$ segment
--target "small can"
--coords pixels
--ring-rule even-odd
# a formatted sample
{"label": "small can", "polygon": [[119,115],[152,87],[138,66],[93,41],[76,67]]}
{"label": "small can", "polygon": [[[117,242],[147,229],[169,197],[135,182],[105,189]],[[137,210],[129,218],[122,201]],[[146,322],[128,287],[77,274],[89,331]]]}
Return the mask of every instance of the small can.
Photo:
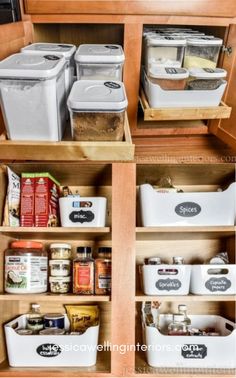
{"label": "small can", "polygon": [[20,329],[16,330],[16,333],[23,336],[32,335],[33,333],[33,331],[29,329]]}
{"label": "small can", "polygon": [[55,328],[64,329],[65,327],[65,317],[63,314],[59,313],[47,313],[49,314],[45,314],[44,319],[44,326],[46,329],[51,328]]}
{"label": "small can", "polygon": [[173,264],[178,265],[184,264],[184,258],[181,256],[174,256],[173,259]]}
{"label": "small can", "polygon": [[61,329],[57,328],[53,327],[55,328],[48,328],[44,329],[39,332],[40,335],[64,335],[65,333],[65,329]]}
{"label": "small can", "polygon": [[163,262],[161,262],[161,258],[159,257],[152,257],[148,259],[148,265],[159,265]]}

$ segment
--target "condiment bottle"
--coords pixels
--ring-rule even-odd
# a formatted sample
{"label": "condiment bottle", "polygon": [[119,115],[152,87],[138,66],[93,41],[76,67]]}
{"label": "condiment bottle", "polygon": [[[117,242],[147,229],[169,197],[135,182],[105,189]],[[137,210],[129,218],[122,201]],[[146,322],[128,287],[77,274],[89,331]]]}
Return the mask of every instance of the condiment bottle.
{"label": "condiment bottle", "polygon": [[173,264],[178,265],[184,264],[184,258],[180,256],[176,256],[174,257],[173,258]]}
{"label": "condiment bottle", "polygon": [[73,293],[83,295],[90,295],[94,294],[94,260],[92,257],[92,252],[91,247],[77,247],[77,258],[73,262]]}
{"label": "condiment bottle", "polygon": [[181,305],[178,305],[178,310],[180,314],[184,315],[184,321],[188,327],[189,326],[191,325],[191,320],[187,315],[187,306],[183,304],[179,304]]}
{"label": "condiment bottle", "polygon": [[169,324],[168,329],[168,335],[175,336],[181,336],[188,335],[187,325],[186,324],[184,320],[184,315],[182,314],[173,314],[173,321]]}
{"label": "condiment bottle", "polygon": [[98,257],[95,261],[95,294],[100,295],[106,295],[111,293],[111,248],[109,247],[100,247],[98,250]]}
{"label": "condiment bottle", "polygon": [[40,311],[40,305],[38,304],[32,304],[31,307],[31,309],[27,316],[27,329],[32,330],[33,334],[37,334],[38,332],[44,328],[44,321],[43,316]]}

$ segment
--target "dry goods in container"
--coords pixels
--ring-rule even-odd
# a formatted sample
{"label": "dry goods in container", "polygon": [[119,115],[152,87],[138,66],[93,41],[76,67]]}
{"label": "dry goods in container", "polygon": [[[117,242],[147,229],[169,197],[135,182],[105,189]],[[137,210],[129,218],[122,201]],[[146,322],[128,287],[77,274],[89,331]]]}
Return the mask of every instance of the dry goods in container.
{"label": "dry goods in container", "polygon": [[69,292],[70,292],[71,281],[71,277],[52,277],[50,276],[49,278],[50,290],[52,293],[57,294],[65,294]]}
{"label": "dry goods in container", "polygon": [[20,223],[20,177],[15,173],[8,167],[7,166],[8,182],[8,186],[6,199],[5,203],[4,214],[4,220],[3,225],[6,226],[19,227]]}
{"label": "dry goods in container", "polygon": [[183,68],[167,67],[152,67],[154,68],[150,68],[149,72],[150,76],[150,81],[155,84],[159,85],[162,89],[167,90],[184,90],[186,86],[186,81],[189,75],[189,71]]}
{"label": "dry goods in container", "polygon": [[184,59],[184,67],[188,69],[193,68],[210,68],[215,69],[218,61],[219,55],[223,41],[219,38],[214,38],[207,36],[202,37],[190,38],[187,41]]}
{"label": "dry goods in container", "polygon": [[56,260],[67,260],[71,258],[71,245],[66,243],[53,243],[51,244],[50,245],[50,249],[51,259]]}
{"label": "dry goods in container", "polygon": [[90,295],[94,294],[94,260],[92,257],[92,251],[91,247],[77,247],[77,258],[73,262],[73,293],[83,295]]}
{"label": "dry goods in container", "polygon": [[98,250],[98,256],[95,261],[95,294],[100,295],[112,294],[111,293],[111,269],[112,265],[111,258],[111,248],[109,247],[100,247]]}

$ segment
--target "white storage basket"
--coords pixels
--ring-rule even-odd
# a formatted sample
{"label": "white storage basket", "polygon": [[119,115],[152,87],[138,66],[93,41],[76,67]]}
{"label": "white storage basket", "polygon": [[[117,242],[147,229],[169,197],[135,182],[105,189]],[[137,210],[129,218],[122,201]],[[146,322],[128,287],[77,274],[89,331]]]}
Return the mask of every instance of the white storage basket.
{"label": "white storage basket", "polygon": [[166,193],[162,193],[156,192],[154,188],[148,184],[144,184],[140,186],[140,198],[142,223],[144,227],[161,226],[219,226],[234,225],[235,219],[235,209],[236,187],[235,183],[233,183],[224,191],[220,192]]}
{"label": "white storage basket", "polygon": [[81,197],[77,198],[73,197],[63,197],[59,199],[60,213],[61,223],[62,227],[105,227],[106,217],[106,213],[107,199],[104,197]]}
{"label": "white storage basket", "polygon": [[[26,328],[26,315],[22,315],[5,325],[5,332],[9,365],[12,367],[57,367],[61,366],[76,367],[81,367],[92,366],[96,364],[97,354],[97,347],[99,331],[99,325],[87,329],[86,332],[80,335],[51,335],[27,335],[27,336],[16,334],[16,328]],[[69,328],[68,318],[65,316],[66,329]]]}
{"label": "white storage basket", "polygon": [[217,89],[213,90],[164,90],[157,84],[152,83],[148,78],[145,71],[142,76],[143,78],[143,84],[144,88],[149,104],[150,108],[164,108],[195,107],[211,107],[218,106],[224,93],[227,83],[225,80]]}
{"label": "white storage basket", "polygon": [[143,286],[143,290],[145,295],[187,295],[189,292],[190,281],[191,265],[143,265],[142,268]]}
{"label": "white storage basket", "polygon": [[192,294],[207,295],[232,295],[236,294],[236,265],[224,264],[220,264],[214,265],[208,264],[210,265],[193,265],[192,267],[191,282],[190,291]]}
{"label": "white storage basket", "polygon": [[[170,336],[161,334],[155,327],[147,326],[143,324],[143,330],[144,342],[147,346],[146,356],[148,365],[153,367],[180,368],[218,368],[231,369],[236,367],[236,361],[235,357],[236,351],[236,335],[235,324],[219,316],[211,315],[190,315],[193,326],[197,328],[202,329],[209,327],[213,327],[220,332],[221,336]],[[167,333],[167,326],[172,320],[172,315],[160,315],[160,322],[161,328]]]}

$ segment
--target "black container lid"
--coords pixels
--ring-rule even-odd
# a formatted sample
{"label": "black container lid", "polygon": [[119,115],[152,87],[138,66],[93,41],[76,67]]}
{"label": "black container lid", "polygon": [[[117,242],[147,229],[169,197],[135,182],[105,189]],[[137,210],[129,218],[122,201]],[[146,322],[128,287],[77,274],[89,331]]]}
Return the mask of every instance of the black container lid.
{"label": "black container lid", "polygon": [[80,247],[77,247],[77,253],[92,253],[92,248],[87,246],[84,247],[84,246]]}
{"label": "black container lid", "polygon": [[111,253],[112,249],[111,247],[99,247],[98,252],[99,253]]}

